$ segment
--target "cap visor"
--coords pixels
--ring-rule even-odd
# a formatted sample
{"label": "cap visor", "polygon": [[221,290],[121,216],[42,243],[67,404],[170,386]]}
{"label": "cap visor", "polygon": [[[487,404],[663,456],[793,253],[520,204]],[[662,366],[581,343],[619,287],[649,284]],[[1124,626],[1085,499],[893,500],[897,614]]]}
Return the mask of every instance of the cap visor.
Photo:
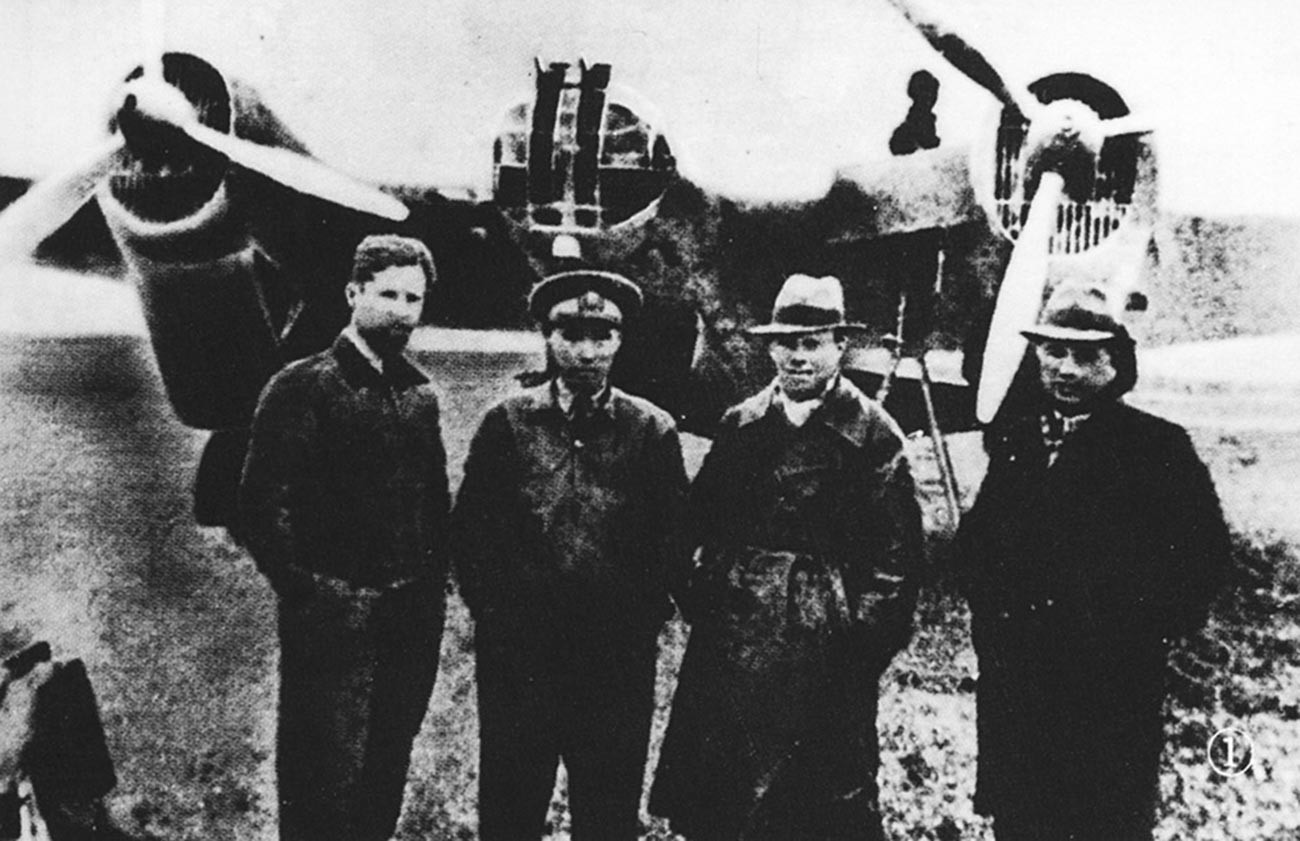
{"label": "cap visor", "polygon": [[623,323],[622,319],[611,316],[574,314],[563,314],[544,320],[544,324],[560,325],[587,324],[600,324],[615,327],[621,327]]}
{"label": "cap visor", "polygon": [[1082,329],[1049,325],[1038,325],[1033,328],[1022,330],[1020,334],[1033,341],[1055,341],[1095,343],[1111,341],[1120,338],[1119,334],[1110,331]]}
{"label": "cap visor", "polygon": [[828,330],[853,330],[864,331],[868,329],[866,324],[841,322],[841,323],[821,325],[797,325],[777,323],[756,326],[748,328],[743,332],[749,335],[761,336],[784,335],[796,335],[821,332]]}

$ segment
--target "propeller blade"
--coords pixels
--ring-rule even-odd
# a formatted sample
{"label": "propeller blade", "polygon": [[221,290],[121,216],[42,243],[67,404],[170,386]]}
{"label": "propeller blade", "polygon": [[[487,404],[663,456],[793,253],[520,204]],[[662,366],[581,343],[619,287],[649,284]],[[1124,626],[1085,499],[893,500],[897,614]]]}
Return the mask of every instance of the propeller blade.
{"label": "propeller blade", "polygon": [[1132,134],[1142,134],[1154,132],[1155,128],[1151,123],[1137,116],[1131,114],[1121,117],[1101,120],[1101,127],[1106,137],[1111,137]]}
{"label": "propeller blade", "polygon": [[24,260],[29,258],[43,240],[67,222],[93,195],[98,184],[116,168],[124,143],[120,135],[115,135],[78,163],[39,181],[0,214],[0,261]]}
{"label": "propeller blade", "polygon": [[409,211],[402,202],[378,190],[339,173],[313,159],[288,150],[257,144],[217,131],[194,120],[181,123],[178,127],[195,141],[224,155],[236,164],[259,173],[291,189],[348,207],[395,221],[405,220]]}
{"label": "propeller blade", "polygon": [[1022,116],[1029,118],[1037,108],[1037,102],[1026,91],[1016,92],[1009,87],[995,68],[980,51],[950,28],[942,19],[924,8],[915,0],[888,0],[945,60],[977,84],[986,89],[1005,105],[1018,111]]}
{"label": "propeller blade", "polygon": [[165,24],[165,0],[141,0],[141,40],[143,52],[142,57],[142,69],[144,77],[164,80],[163,67]]}
{"label": "propeller blade", "polygon": [[199,122],[193,106],[178,89],[167,83],[143,77],[128,85],[128,104],[146,118],[179,129],[194,141],[223,155],[236,164],[259,173],[291,189],[351,208],[395,221],[402,221],[409,214],[406,206],[391,196],[339,173],[310,157],[282,148],[260,145],[216,130]]}
{"label": "propeller blade", "polygon": [[1057,210],[1064,192],[1064,180],[1058,172],[1043,172],[1030,207],[1028,218],[1019,235],[998,294],[984,352],[976,400],[976,417],[982,424],[989,424],[997,413],[1021,363],[1027,344],[1020,331],[1033,325],[1040,309],[1046,280],[1050,239],[1055,230]]}

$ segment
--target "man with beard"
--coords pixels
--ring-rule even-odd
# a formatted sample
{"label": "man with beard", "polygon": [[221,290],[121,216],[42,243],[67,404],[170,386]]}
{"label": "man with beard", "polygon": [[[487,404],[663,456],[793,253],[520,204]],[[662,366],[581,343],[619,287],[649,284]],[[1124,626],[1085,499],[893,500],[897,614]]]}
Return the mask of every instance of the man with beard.
{"label": "man with beard", "polygon": [[386,235],[367,237],[356,250],[352,277],[345,290],[352,318],[330,349],[287,366],[267,384],[257,408],[240,493],[243,534],[256,562],[279,596],[281,671],[277,757],[281,840],[387,841],[399,816],[412,742],[424,717],[438,665],[447,574],[445,549],[449,493],[438,401],[427,376],[402,355],[435,274],[429,250],[418,240]]}
{"label": "man with beard", "polygon": [[638,813],[654,705],[658,633],[673,609],[668,592],[685,565],[676,534],[687,482],[676,427],[668,413],[609,384],[608,375],[625,326],[641,309],[641,290],[621,275],[578,268],[547,277],[530,293],[529,308],[546,337],[549,379],[492,407],[473,439],[453,517],[453,552],[460,592],[475,618],[476,672],[480,721],[479,836],[484,841],[522,841],[542,837],[559,760],[566,765],[574,841],[634,841],[639,835]]}
{"label": "man with beard", "polygon": [[991,462],[977,500],[958,532],[958,550],[972,612],[972,634],[979,661],[977,811],[993,816],[998,841],[1135,841],[1151,838],[1157,794],[1167,653],[1172,642],[1199,629],[1229,561],[1229,536],[1210,477],[1182,428],[1126,405],[1121,399],[1138,378],[1134,342],[1110,309],[1102,288],[1072,285],[1053,292],[1038,325],[1023,332],[1032,342],[1041,387],[1032,411],[998,417],[985,436]]}
{"label": "man with beard", "polygon": [[701,553],[687,603],[692,625],[650,803],[651,812],[669,818],[674,831],[693,841],[883,841],[876,777],[879,761],[876,715],[879,676],[910,635],[923,533],[900,429],[881,407],[840,374],[849,330],[862,327],[846,322],[843,292],[839,279],[796,274],[787,279],[774,303],[771,323],[749,330],[767,339],[777,378],[766,388],[729,411],[691,489],[687,535]]}

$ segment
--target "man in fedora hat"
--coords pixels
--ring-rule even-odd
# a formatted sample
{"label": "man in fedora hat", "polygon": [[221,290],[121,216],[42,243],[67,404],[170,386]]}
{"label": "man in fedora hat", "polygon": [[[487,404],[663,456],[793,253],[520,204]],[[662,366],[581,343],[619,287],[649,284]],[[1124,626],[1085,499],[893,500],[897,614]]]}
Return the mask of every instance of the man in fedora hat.
{"label": "man in fedora hat", "polygon": [[958,551],[972,612],[972,631],[979,662],[977,811],[993,816],[998,841],[1124,841],[1150,839],[1157,793],[1166,661],[1170,644],[1199,628],[1229,560],[1229,536],[1211,480],[1182,428],[1126,405],[1121,399],[1137,382],[1134,341],[1109,306],[1104,289],[1071,285],[1054,291],[1037,325],[1023,332],[1031,340],[1041,388],[1030,412],[999,419],[986,437],[991,462],[976,502],[958,531]]}
{"label": "man in fedora hat", "polygon": [[884,410],[839,373],[848,331],[860,326],[846,322],[842,288],[836,277],[788,277],[775,301],[771,322],[749,331],[768,340],[777,376],[763,391],[730,409],[690,491],[687,538],[700,552],[687,601],[692,628],[651,798],[651,811],[670,819],[673,830],[693,840],[883,839],[877,800],[876,702],[880,673],[909,638],[916,591],[912,577],[921,554],[921,522],[900,430]]}
{"label": "man in fedora hat", "polygon": [[641,309],[641,292],[631,281],[615,273],[577,269],[548,276],[533,289],[528,304],[546,339],[549,379],[492,407],[473,439],[453,515],[454,560],[460,591],[474,618],[480,732],[479,837],[487,841],[521,841],[543,835],[559,759],[566,765],[574,841],[631,841],[639,836],[638,814],[654,703],[658,633],[671,612],[670,587],[683,576],[686,558],[676,539],[687,484],[677,431],[668,413],[609,384],[609,371],[624,331]]}

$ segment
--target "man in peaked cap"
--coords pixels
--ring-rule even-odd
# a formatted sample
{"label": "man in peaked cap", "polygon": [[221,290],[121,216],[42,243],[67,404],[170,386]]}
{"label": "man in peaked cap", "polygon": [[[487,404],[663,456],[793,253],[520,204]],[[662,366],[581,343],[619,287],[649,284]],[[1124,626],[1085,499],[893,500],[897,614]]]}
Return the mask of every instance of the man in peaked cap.
{"label": "man in peaked cap", "polygon": [[690,634],[650,803],[651,812],[669,818],[674,831],[692,840],[884,839],[877,799],[876,701],[880,674],[909,637],[916,590],[913,576],[921,555],[921,519],[899,429],[886,412],[839,373],[849,330],[861,327],[846,321],[843,292],[838,279],[797,274],[787,279],[776,299],[770,323],[749,331],[767,338],[777,377],[766,389],[727,411],[689,495],[687,545],[701,549],[690,587]]}
{"label": "man in peaked cap", "polygon": [[1039,373],[1039,397],[1029,412],[1001,418],[986,436],[991,461],[976,502],[961,524],[956,545],[972,613],[972,634],[979,661],[977,811],[993,817],[998,841],[1133,841],[1150,838],[1156,805],[1167,657],[1171,644],[1199,628],[1229,562],[1229,536],[1211,479],[1182,428],[1126,405],[1121,398],[1137,383],[1134,342],[1098,286],[1065,286],[1053,292],[1037,325],[1022,332],[1031,340]]}
{"label": "man in peaked cap", "polygon": [[532,292],[528,304],[546,339],[549,379],[492,407],[473,439],[453,515],[453,557],[461,594],[474,617],[480,727],[479,832],[483,841],[518,841],[543,835],[559,759],[566,765],[574,841],[631,841],[638,836],[638,814],[654,701],[658,633],[672,610],[670,589],[684,574],[685,560],[677,536],[687,482],[675,423],[666,412],[609,384],[609,371],[625,329],[638,313],[642,296],[636,285],[618,274],[582,269],[547,276]]}

